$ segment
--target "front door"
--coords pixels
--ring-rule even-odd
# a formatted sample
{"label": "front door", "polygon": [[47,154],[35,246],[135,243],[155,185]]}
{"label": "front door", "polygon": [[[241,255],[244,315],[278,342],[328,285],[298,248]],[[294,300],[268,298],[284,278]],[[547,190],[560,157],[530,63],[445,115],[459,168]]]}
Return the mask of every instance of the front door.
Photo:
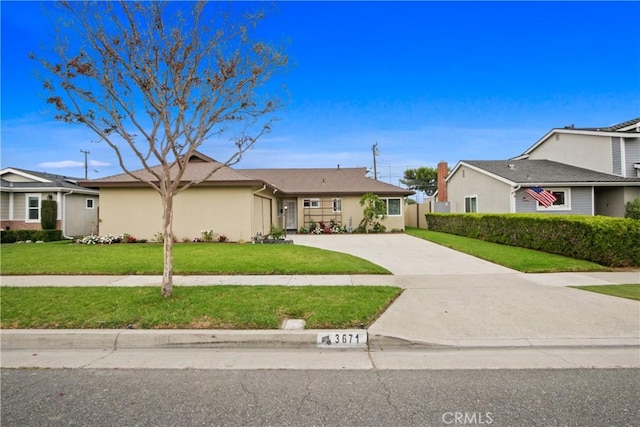
{"label": "front door", "polygon": [[287,230],[297,230],[297,200],[284,200],[285,214],[285,222]]}

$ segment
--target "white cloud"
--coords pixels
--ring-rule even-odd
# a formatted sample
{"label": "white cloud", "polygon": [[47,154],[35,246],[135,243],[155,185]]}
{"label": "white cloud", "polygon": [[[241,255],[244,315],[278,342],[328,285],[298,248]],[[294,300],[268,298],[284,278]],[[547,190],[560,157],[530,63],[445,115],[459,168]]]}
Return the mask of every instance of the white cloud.
{"label": "white cloud", "polygon": [[[41,168],[54,169],[77,168],[81,168],[85,167],[84,162],[69,160],[61,160],[63,161],[44,162],[37,165]],[[94,160],[89,160],[88,165],[90,167],[108,167],[112,165],[107,162],[98,161]]]}
{"label": "white cloud", "polygon": [[51,169],[55,169],[72,168],[85,167],[83,162],[67,160],[62,160],[64,161],[48,162],[38,163],[38,167]]}

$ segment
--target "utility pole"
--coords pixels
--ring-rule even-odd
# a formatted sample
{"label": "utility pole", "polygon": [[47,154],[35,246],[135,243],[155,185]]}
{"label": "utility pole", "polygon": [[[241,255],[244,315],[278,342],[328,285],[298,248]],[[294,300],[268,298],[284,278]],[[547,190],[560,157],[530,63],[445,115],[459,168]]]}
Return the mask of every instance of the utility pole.
{"label": "utility pole", "polygon": [[81,148],[80,152],[84,153],[84,158],[85,176],[85,180],[89,179],[88,178],[88,154],[90,154],[90,152],[86,150],[82,150]]}
{"label": "utility pole", "polygon": [[377,148],[378,142],[374,143],[372,147],[373,155],[373,161],[374,175],[374,179],[377,180],[377,167],[376,158],[380,153],[378,149]]}

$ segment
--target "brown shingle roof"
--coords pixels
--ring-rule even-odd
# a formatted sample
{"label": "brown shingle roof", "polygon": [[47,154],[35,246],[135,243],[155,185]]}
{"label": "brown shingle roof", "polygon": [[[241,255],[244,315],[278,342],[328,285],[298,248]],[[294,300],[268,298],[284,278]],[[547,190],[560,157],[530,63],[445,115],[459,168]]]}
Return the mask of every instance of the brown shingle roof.
{"label": "brown shingle roof", "polygon": [[[185,182],[202,180],[215,168],[219,168],[200,185],[230,184],[240,184],[249,185],[258,183],[256,180],[240,173],[227,166],[223,166],[221,163],[211,159],[211,161],[203,161],[199,159],[197,160],[191,160],[188,164],[182,179]],[[87,181],[83,181],[82,185],[93,187],[103,187],[139,185],[146,185],[124,173],[99,179]],[[145,169],[140,169],[132,173],[142,179],[155,181],[153,174]],[[161,171],[161,166],[155,166],[151,170]]]}
{"label": "brown shingle roof", "polygon": [[240,169],[239,172],[251,177],[262,180],[285,194],[298,195],[331,194],[336,195],[374,193],[381,195],[412,195],[413,191],[366,177],[366,168],[329,168],[307,169]]}
{"label": "brown shingle roof", "polygon": [[[366,168],[286,169],[241,169],[235,170],[216,161],[197,152],[191,159],[183,176],[183,182],[203,180],[214,168],[220,168],[199,185],[267,185],[277,190],[283,194],[300,195],[330,194],[335,195],[362,194],[370,192],[382,195],[393,195],[402,196],[414,194],[413,191],[366,177]],[[137,186],[146,185],[124,173],[99,179],[81,182],[81,184],[90,187],[104,187]],[[151,172],[142,169],[132,172],[137,176],[143,179],[153,179]],[[160,165],[153,168],[160,171]]]}

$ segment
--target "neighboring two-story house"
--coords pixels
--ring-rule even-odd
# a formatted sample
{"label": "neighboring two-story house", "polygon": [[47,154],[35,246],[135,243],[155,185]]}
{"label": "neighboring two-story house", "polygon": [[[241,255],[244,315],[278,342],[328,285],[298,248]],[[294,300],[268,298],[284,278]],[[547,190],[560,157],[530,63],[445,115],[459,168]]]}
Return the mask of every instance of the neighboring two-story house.
{"label": "neighboring two-story house", "polygon": [[[603,215],[621,217],[625,215],[625,203],[640,197],[640,117],[614,126],[598,128],[577,128],[573,126],[551,130],[521,155],[508,160],[460,161],[453,169],[446,180],[450,212],[521,213],[537,212],[569,214]],[[545,190],[553,195],[555,201],[547,207],[531,196],[527,190],[535,188]]]}
{"label": "neighboring two-story house", "polygon": [[41,229],[41,205],[43,200],[51,199],[57,201],[57,224],[56,228],[62,230],[63,236],[70,237],[88,235],[97,230],[99,193],[97,190],[83,187],[77,184],[78,179],[53,174],[38,172],[15,168],[6,168],[0,171],[0,225],[4,230],[15,229]]}

